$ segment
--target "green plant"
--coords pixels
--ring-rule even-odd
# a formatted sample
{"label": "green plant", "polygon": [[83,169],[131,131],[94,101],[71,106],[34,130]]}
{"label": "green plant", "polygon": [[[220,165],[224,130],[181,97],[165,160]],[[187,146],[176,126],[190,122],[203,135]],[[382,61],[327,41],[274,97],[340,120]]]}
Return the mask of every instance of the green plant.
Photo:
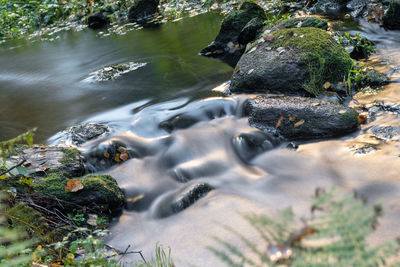
{"label": "green plant", "polygon": [[367,60],[369,56],[376,52],[376,48],[374,44],[366,38],[365,37],[361,37],[361,33],[357,33],[356,35],[351,35],[345,31],[344,35],[338,35],[338,38],[339,42],[345,45],[347,44],[353,46],[353,50],[350,54],[352,58],[357,59],[366,58]]}
{"label": "green plant", "polygon": [[86,222],[85,214],[78,210],[74,209],[73,212],[74,213],[68,213],[68,217],[78,226],[83,226]]}
{"label": "green plant", "polygon": [[256,257],[250,257],[234,246],[216,237],[217,242],[225,249],[210,247],[208,249],[230,266],[242,266],[246,264],[253,266],[277,266],[283,264],[289,266],[389,266],[398,266],[400,262],[398,256],[400,245],[393,241],[377,247],[372,247],[367,243],[366,238],[373,230],[376,218],[379,214],[379,205],[372,207],[367,205],[361,200],[350,195],[340,199],[333,191],[329,193],[320,193],[313,202],[312,206],[313,216],[302,229],[298,230],[297,223],[290,208],[283,211],[273,218],[262,215],[245,215],[246,220],[256,229],[265,243],[263,247],[267,247],[267,251],[259,250],[260,246],[247,239],[244,235],[229,227],[224,227],[229,231],[240,238],[243,242]]}

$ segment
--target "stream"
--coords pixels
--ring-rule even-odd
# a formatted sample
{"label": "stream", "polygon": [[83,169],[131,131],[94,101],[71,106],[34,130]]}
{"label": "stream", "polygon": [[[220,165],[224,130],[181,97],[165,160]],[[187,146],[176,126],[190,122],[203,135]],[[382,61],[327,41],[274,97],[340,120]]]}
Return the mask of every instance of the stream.
{"label": "stream", "polygon": [[[82,151],[87,152],[105,144],[118,141],[134,152],[136,157],[102,172],[113,176],[126,194],[127,204],[121,216],[112,221],[108,243],[122,251],[130,244],[132,249],[143,250],[146,258],[150,257],[157,243],[170,247],[176,266],[222,266],[221,262],[205,247],[218,245],[213,236],[218,237],[245,250],[245,245],[222,226],[226,224],[255,242],[261,238],[242,216],[247,213],[271,214],[290,205],[298,218],[309,216],[311,199],[317,187],[328,189],[334,187],[345,193],[356,191],[367,198],[369,205],[383,199],[385,212],[379,219],[378,229],[368,238],[375,246],[400,235],[400,93],[400,32],[392,31],[388,32],[378,26],[364,22],[346,29],[351,33],[359,32],[377,44],[378,53],[367,63],[388,74],[393,82],[377,93],[358,93],[349,104],[354,107],[379,103],[381,108],[374,111],[375,120],[361,126],[360,132],[341,138],[300,143],[296,151],[287,149],[287,142],[273,148],[273,143],[265,152],[249,147],[242,135],[256,135],[259,130],[250,127],[241,110],[246,95],[223,97],[221,92],[232,74],[232,68],[222,62],[198,56],[198,52],[213,40],[218,32],[222,16],[215,14],[204,14],[158,27],[133,31],[121,36],[101,38],[92,31],[62,33],[60,39],[53,42],[13,42],[0,49],[0,140],[10,138],[33,127],[39,127],[34,142],[57,143],[57,133],[69,126],[90,122],[107,124],[111,130],[110,134],[88,142],[82,146]],[[113,64],[126,62],[147,63],[141,67],[125,74],[113,81],[96,82],[87,79],[92,72]],[[182,193],[200,184],[208,184],[214,188],[193,204],[180,212],[171,212],[171,203]],[[186,116],[188,121],[172,129],[159,126],[173,118]],[[125,256],[124,261],[140,260],[136,254]]]}

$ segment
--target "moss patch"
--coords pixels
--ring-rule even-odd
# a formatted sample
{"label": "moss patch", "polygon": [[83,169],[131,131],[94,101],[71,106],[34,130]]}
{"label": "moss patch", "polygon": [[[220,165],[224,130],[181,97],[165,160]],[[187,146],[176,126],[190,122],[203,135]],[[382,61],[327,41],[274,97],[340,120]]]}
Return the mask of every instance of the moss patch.
{"label": "moss patch", "polygon": [[295,28],[300,26],[298,25],[302,25],[299,27],[310,27],[319,28],[324,30],[328,30],[328,25],[327,20],[315,17],[299,17],[301,18],[296,18],[290,19],[280,23],[279,22],[277,23],[282,25],[286,28]]}
{"label": "moss patch", "polygon": [[261,7],[254,3],[250,2],[244,2],[239,9],[231,12],[223,21],[221,27],[221,31],[227,31],[231,30],[240,31],[252,18],[258,17],[262,21],[266,20],[267,18],[265,11]]}
{"label": "moss patch", "polygon": [[298,49],[308,66],[310,76],[309,80],[305,82],[303,86],[305,90],[315,95],[319,95],[325,92],[323,85],[326,82],[335,83],[346,80],[353,61],[343,47],[336,42],[326,31],[315,28],[294,28],[292,29],[285,29],[274,32],[274,40],[270,46],[274,49],[281,47]]}
{"label": "moss patch", "polygon": [[108,204],[112,207],[120,206],[123,202],[123,196],[114,178],[108,175],[90,175],[83,178],[75,178],[83,184],[83,189],[77,192],[71,192],[65,189],[69,178],[67,173],[57,172],[59,173],[51,173],[48,177],[44,178],[34,186],[34,190],[40,193],[52,195],[63,200],[73,202],[80,205],[104,204]]}

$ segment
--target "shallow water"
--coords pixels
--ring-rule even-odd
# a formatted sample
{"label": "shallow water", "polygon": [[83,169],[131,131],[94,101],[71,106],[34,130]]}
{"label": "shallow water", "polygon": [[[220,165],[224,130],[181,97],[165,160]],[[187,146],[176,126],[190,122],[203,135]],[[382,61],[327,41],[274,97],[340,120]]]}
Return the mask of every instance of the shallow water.
{"label": "shallow water", "polygon": [[[112,175],[126,192],[128,203],[122,215],[112,223],[109,244],[124,251],[127,246],[144,251],[146,258],[152,253],[157,242],[170,247],[177,266],[224,266],[205,246],[215,245],[214,235],[236,245],[246,253],[244,245],[233,235],[224,229],[221,224],[228,225],[255,241],[260,239],[241,214],[249,212],[272,214],[277,210],[292,206],[297,218],[310,216],[310,201],[317,187],[337,188],[343,192],[357,191],[368,198],[368,204],[384,198],[385,215],[379,219],[380,227],[370,238],[372,244],[379,244],[400,235],[400,180],[400,133],[389,139],[377,134],[374,127],[400,126],[399,112],[377,111],[375,120],[361,127],[360,131],[342,138],[303,143],[297,151],[288,150],[285,143],[263,153],[253,152],[238,135],[259,132],[249,126],[246,118],[242,116],[242,105],[246,96],[219,97],[209,91],[230,78],[232,68],[214,60],[200,57],[195,54],[214,38],[219,28],[220,17],[209,14],[164,25],[159,28],[130,32],[126,36],[100,39],[91,32],[73,33],[54,43],[37,44],[1,53],[0,76],[1,138],[12,135],[27,127],[40,126],[39,140],[44,140],[66,126],[87,122],[106,123],[112,129],[110,134],[85,144],[81,149],[86,152],[113,141],[119,141],[136,153],[136,157],[103,172]],[[396,81],[399,77],[400,49],[400,32],[386,32],[375,25],[361,23],[358,29],[378,44],[378,55],[374,56],[371,64],[388,73],[394,81],[380,92],[372,94],[357,94],[350,104],[355,107],[381,101],[386,105],[400,104],[400,85]],[[129,61],[148,62],[146,66],[124,75],[116,81],[99,83],[86,83],[82,81],[92,72],[105,66]],[[198,183],[207,183],[216,188],[189,207],[176,214],[169,213],[171,203],[179,193]],[[177,116],[190,118],[188,123],[170,132],[160,127],[160,123]],[[135,255],[126,256],[125,261],[139,260]],[[58,141],[54,137],[47,140],[50,144]]]}

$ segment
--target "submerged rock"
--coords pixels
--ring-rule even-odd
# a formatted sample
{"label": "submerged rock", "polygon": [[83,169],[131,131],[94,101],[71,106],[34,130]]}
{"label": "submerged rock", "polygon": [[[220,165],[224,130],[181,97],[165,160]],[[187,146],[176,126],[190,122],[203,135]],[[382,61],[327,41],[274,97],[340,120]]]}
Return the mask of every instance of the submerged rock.
{"label": "submerged rock", "polygon": [[88,123],[83,125],[75,126],[70,127],[63,131],[59,133],[54,137],[52,139],[53,143],[62,144],[70,144],[79,146],[89,141],[107,133],[111,130],[107,125],[95,123]]}
{"label": "submerged rock", "polygon": [[294,28],[292,29],[285,29],[270,33],[266,33],[260,41],[256,41],[248,51],[243,55],[239,61],[232,77],[230,88],[231,92],[279,92],[292,95],[304,95],[308,94],[317,95],[323,94],[325,90],[323,86],[325,82],[335,83],[343,81],[347,76],[353,61],[343,47],[334,40],[326,31],[315,28]]}
{"label": "submerged rock", "polygon": [[125,74],[138,69],[147,65],[147,63],[142,63],[129,62],[125,63],[122,63],[109,66],[107,66],[97,71],[92,72],[86,80],[87,81],[96,81],[100,82],[109,81],[115,80],[124,74]]}
{"label": "submerged rock", "polygon": [[85,167],[83,162],[83,158],[80,152],[76,149],[71,148],[71,149],[59,146],[33,146],[33,148],[28,148],[23,150],[18,153],[18,156],[11,157],[10,161],[17,164],[24,160],[25,160],[24,166],[28,174],[34,176],[44,176],[50,172],[57,172],[61,171],[67,173],[70,177],[77,176],[82,176],[85,172]]}
{"label": "submerged rock", "polygon": [[390,3],[388,10],[385,13],[383,17],[383,26],[388,29],[393,30],[400,30],[400,1],[398,0],[392,0]]}
{"label": "submerged rock", "polygon": [[249,24],[247,30],[244,29],[248,22],[257,17],[261,22],[267,19],[265,12],[261,7],[254,3],[250,2],[244,2],[238,10],[233,11],[223,20],[220,31],[217,36],[214,42],[213,42],[201,51],[200,54],[204,56],[216,58],[234,67],[243,53],[244,51],[244,46],[239,43],[239,37],[242,32],[242,41],[248,41],[249,36],[253,35],[252,31],[256,31],[257,27],[256,23],[251,29]]}
{"label": "submerged rock", "polygon": [[270,132],[253,131],[248,133],[242,133],[234,137],[232,141],[233,146],[237,154],[243,161],[248,162],[256,156],[264,152],[272,149],[279,145],[283,140],[279,133],[273,127]]}
{"label": "submerged rock", "polygon": [[360,17],[365,15],[364,14],[367,12],[368,5],[370,2],[370,0],[351,0],[346,4],[346,8],[350,10],[351,10],[351,16],[354,18]]}
{"label": "submerged rock", "polygon": [[348,134],[358,129],[358,113],[353,109],[342,105],[319,99],[284,96],[274,96],[262,95],[249,100],[245,105],[245,112],[249,117],[249,121],[250,125],[264,131],[268,131],[275,128],[281,135],[289,140],[304,140],[333,137]]}
{"label": "submerged rock", "polygon": [[108,17],[108,13],[106,12],[98,12],[88,17],[88,27],[91,29],[100,29],[108,27],[110,24],[110,20]]}
{"label": "submerged rock", "polygon": [[362,87],[369,86],[373,87],[378,87],[386,85],[390,83],[390,80],[385,74],[377,72],[376,70],[372,69],[373,70],[369,70],[364,74],[362,79],[361,82],[360,81]]}
{"label": "submerged rock", "polygon": [[67,184],[70,179],[62,173],[52,173],[47,177],[42,179],[36,184],[34,186],[35,191],[42,194],[47,194],[69,202],[71,202],[83,207],[91,207],[102,206],[104,210],[109,210],[114,213],[120,210],[124,202],[123,194],[114,178],[108,175],[91,175],[81,178],[74,178],[74,180],[79,181],[82,186],[78,191],[72,192],[66,189]]}
{"label": "submerged rock", "polygon": [[148,18],[158,12],[158,6],[160,1],[158,0],[137,0],[131,8],[129,9],[128,14],[128,18],[130,22],[136,22],[140,24],[147,24]]}

